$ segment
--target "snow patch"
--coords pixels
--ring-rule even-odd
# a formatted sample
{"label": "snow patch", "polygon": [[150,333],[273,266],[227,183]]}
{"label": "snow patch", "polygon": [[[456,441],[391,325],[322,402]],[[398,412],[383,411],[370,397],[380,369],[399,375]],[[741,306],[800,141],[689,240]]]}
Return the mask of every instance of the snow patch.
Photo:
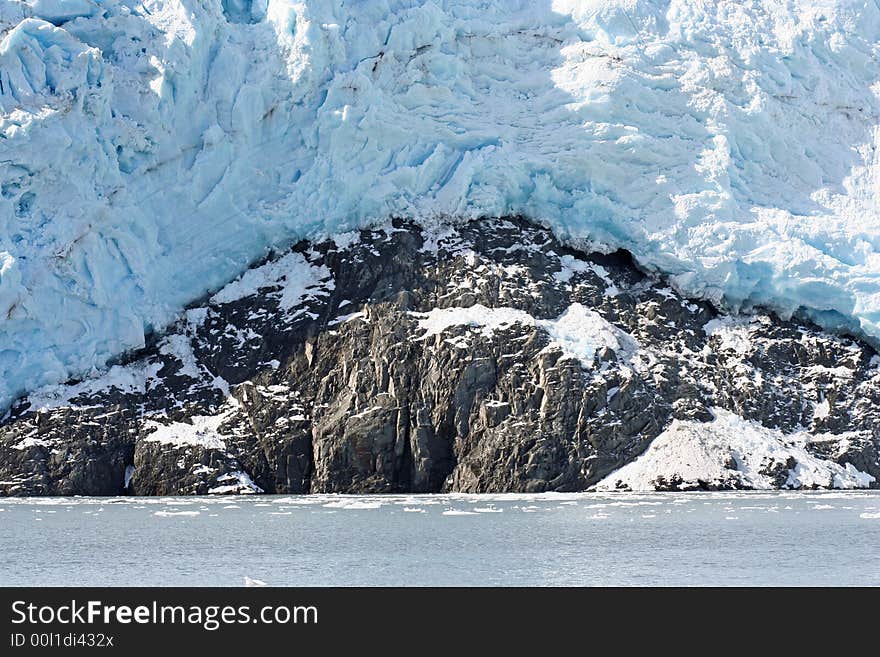
{"label": "snow patch", "polygon": [[611,349],[619,356],[632,356],[638,349],[638,344],[633,337],[608,322],[597,313],[578,303],[573,303],[561,316],[554,320],[539,320],[536,325],[546,331],[551,340],[551,344],[561,348],[565,356],[580,360],[584,367],[591,367],[595,354],[601,349]]}
{"label": "snow patch", "polygon": [[752,346],[750,338],[750,328],[758,321],[755,317],[748,315],[742,316],[724,316],[711,320],[704,325],[703,330],[707,336],[717,338],[719,342],[719,348],[723,351],[732,351],[740,355],[748,354]]}
{"label": "snow patch", "polygon": [[214,449],[225,450],[226,446],[224,437],[219,433],[219,427],[229,416],[229,412],[211,416],[193,416],[189,418],[192,423],[179,422],[161,423],[155,420],[147,420],[144,425],[147,430],[154,429],[144,440],[151,442],[157,442],[178,448],[191,447],[201,447],[207,449]]}
{"label": "snow patch", "polygon": [[561,268],[560,271],[554,274],[554,279],[560,283],[569,283],[575,274],[584,272],[590,269],[589,263],[582,260],[577,259],[570,255],[564,255],[559,258]]}
{"label": "snow patch", "polygon": [[815,404],[814,409],[813,416],[814,420],[822,419],[827,418],[830,414],[830,404],[827,398],[822,400],[822,401]]}
{"label": "snow patch", "polygon": [[620,291],[611,278],[609,272],[605,268],[598,264],[578,259],[567,254],[559,257],[561,270],[554,274],[554,278],[557,282],[565,284],[569,283],[576,273],[582,273],[587,271],[591,271],[602,280],[605,285],[605,293],[609,296],[614,296],[619,295]]}
{"label": "snow patch", "polygon": [[114,366],[104,372],[93,371],[93,377],[77,384],[46,386],[39,389],[28,396],[27,400],[30,404],[30,410],[37,412],[75,406],[72,400],[80,396],[87,398],[112,390],[116,390],[124,394],[144,394],[163,366],[160,362],[124,366]]}
{"label": "snow patch", "polygon": [[261,290],[280,286],[279,307],[282,311],[288,311],[300,305],[308,298],[327,295],[332,279],[330,271],[325,265],[316,266],[312,264],[300,253],[294,252],[256,268],[248,270],[238,279],[228,285],[211,297],[211,303],[222,304],[229,303],[258,294]]}
{"label": "snow patch", "polygon": [[192,347],[191,339],[188,335],[181,333],[175,333],[165,337],[159,345],[159,354],[171,356],[181,363],[181,367],[178,372],[179,375],[188,377],[197,380],[202,378],[203,372],[201,367],[198,362]]}
{"label": "snow patch", "polygon": [[48,448],[53,447],[54,441],[47,440],[38,438],[34,436],[28,436],[17,442],[13,447],[14,449],[23,451],[32,447],[37,447]]}
{"label": "snow patch", "polygon": [[411,312],[410,314],[418,319],[419,328],[423,331],[419,339],[435,336],[454,326],[471,326],[484,335],[491,338],[495,331],[506,329],[516,324],[535,327],[545,332],[551,340],[549,347],[561,348],[565,357],[577,359],[586,367],[591,367],[596,352],[603,348],[609,348],[619,355],[631,355],[638,350],[638,344],[633,337],[608,322],[597,313],[579,303],[572,303],[561,316],[552,320],[538,320],[526,312],[509,307],[491,308],[478,304],[468,307],[436,308],[426,313]]}
{"label": "snow patch", "polygon": [[[653,440],[644,454],[606,477],[595,486],[598,491],[610,491],[622,488],[637,491],[654,491],[659,478],[668,483],[677,482],[681,488],[729,485],[758,489],[773,489],[774,484],[766,469],[770,466],[780,466],[787,477],[784,488],[867,488],[876,479],[871,475],[860,471],[850,464],[841,465],[833,461],[818,458],[806,449],[810,442],[829,440],[847,440],[848,434],[834,436],[825,434],[816,436],[803,432],[787,434],[744,419],[727,410],[712,409],[714,420],[707,423],[674,420],[668,428]],[[789,459],[793,459],[794,467],[788,468]]]}

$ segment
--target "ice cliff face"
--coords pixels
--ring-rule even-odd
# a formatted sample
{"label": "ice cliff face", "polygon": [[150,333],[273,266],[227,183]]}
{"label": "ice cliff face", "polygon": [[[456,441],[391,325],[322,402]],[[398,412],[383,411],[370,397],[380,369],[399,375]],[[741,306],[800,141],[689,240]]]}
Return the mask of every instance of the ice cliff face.
{"label": "ice cliff face", "polygon": [[168,325],[185,304],[231,280],[270,248],[400,215],[422,222],[519,213],[545,223],[565,241],[607,249],[626,247],[643,267],[666,271],[680,290],[738,308],[763,303],[786,315],[800,309],[826,325],[846,326],[880,338],[880,159],[880,10],[872,0],[831,2],[710,2],[393,0],[370,2],[262,0],[2,0],[0,12],[0,409],[23,391],[88,373],[143,342],[145,332]]}

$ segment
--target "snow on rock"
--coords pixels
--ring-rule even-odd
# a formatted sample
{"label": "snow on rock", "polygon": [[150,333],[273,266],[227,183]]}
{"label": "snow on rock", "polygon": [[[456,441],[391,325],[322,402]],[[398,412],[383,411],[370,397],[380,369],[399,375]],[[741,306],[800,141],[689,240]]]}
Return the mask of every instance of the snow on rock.
{"label": "snow on rock", "polygon": [[748,354],[752,347],[753,342],[750,336],[750,330],[753,325],[762,323],[767,324],[770,320],[765,316],[756,316],[744,315],[742,316],[724,316],[708,321],[703,328],[706,335],[717,339],[719,348],[723,351],[728,350],[740,355]]}
{"label": "snow on rock", "polygon": [[561,255],[560,260],[561,267],[560,271],[554,274],[554,279],[560,283],[569,283],[575,274],[588,271],[592,271],[606,284],[607,288],[606,294],[610,296],[614,296],[618,294],[619,290],[610,277],[607,270],[600,265],[593,263],[580,260],[570,255]]}
{"label": "snow on rock", "polygon": [[14,445],[14,449],[21,450],[26,450],[32,447],[40,447],[49,448],[53,447],[54,441],[39,438],[32,436],[28,436],[23,439]]}
{"label": "snow on rock", "polygon": [[612,349],[616,354],[629,356],[638,350],[638,345],[634,338],[610,323],[598,314],[579,303],[572,303],[564,313],[554,320],[540,320],[536,325],[546,331],[551,340],[551,345],[559,346],[567,357],[578,359],[587,367],[591,367],[595,354],[602,348]]}
{"label": "snow on rock", "polygon": [[411,313],[412,316],[417,317],[419,326],[424,332],[421,336],[422,339],[437,335],[450,327],[464,325],[479,328],[484,335],[491,335],[497,330],[503,329],[518,323],[534,326],[536,319],[524,311],[512,308],[489,308],[479,303],[469,307],[435,308],[425,313]]}
{"label": "snow on rock", "polygon": [[227,285],[210,299],[211,303],[230,303],[258,293],[264,288],[281,287],[280,292],[274,292],[278,297],[280,310],[288,311],[299,305],[305,300],[316,295],[326,295],[332,287],[332,276],[325,265],[315,267],[300,253],[294,252],[256,268],[248,270],[238,279]]}
{"label": "snow on rock", "polygon": [[211,449],[225,450],[226,446],[225,439],[218,431],[220,426],[229,416],[228,412],[210,416],[194,416],[190,418],[191,423],[181,422],[172,422],[164,424],[154,420],[147,420],[146,425],[147,429],[154,429],[145,440],[152,442],[157,442],[173,446],[177,448],[196,446]]}
{"label": "snow on rock", "polygon": [[72,405],[72,400],[78,397],[87,398],[103,391],[114,389],[124,393],[145,392],[162,367],[162,363],[151,362],[122,366],[116,365],[104,372],[93,371],[91,378],[78,383],[63,385],[46,386],[32,393],[28,398],[31,410],[46,411]]}
{"label": "snow on rock", "polygon": [[[277,309],[293,317],[306,312],[305,304],[328,295],[334,284],[332,276],[326,266],[310,264],[300,253],[290,253],[278,259],[247,271],[239,278],[225,286],[208,301],[215,305],[230,303],[261,292],[277,300]],[[159,373],[165,365],[162,361],[153,360],[125,365],[115,365],[104,371],[94,368],[83,381],[42,386],[26,397],[31,410],[44,411],[67,407],[86,408],[77,399],[87,399],[103,392],[145,393],[160,380]],[[201,382],[209,381],[229,396],[228,384],[221,378],[213,376],[205,366],[198,361],[193,346],[193,336],[208,318],[209,310],[207,305],[188,309],[173,331],[164,336],[158,344],[159,355],[170,357],[179,363],[176,374]],[[266,364],[277,368],[281,363],[273,360]]]}
{"label": "snow on rock", "polygon": [[590,270],[590,263],[577,259],[570,255],[564,255],[560,257],[561,270],[554,275],[554,279],[561,283],[568,283],[576,273],[581,273]]}
{"label": "snow on rock", "polygon": [[704,2],[693,0],[461,0],[365,2],[271,0],[267,2],[154,0],[7,0],[0,10],[0,409],[22,392],[87,374],[124,351],[143,346],[146,332],[169,325],[185,305],[227,283],[268,252],[304,237],[340,233],[396,215],[422,221],[522,214],[545,223],[571,244],[607,249],[626,248],[647,268],[668,272],[681,290],[739,308],[764,303],[787,315],[801,308],[827,326],[852,328],[880,338],[880,150],[880,7],[871,0]]}
{"label": "snow on rock", "polygon": [[536,327],[544,331],[550,339],[549,347],[556,347],[562,350],[565,357],[577,359],[586,367],[592,367],[594,357],[599,349],[608,348],[621,355],[631,355],[638,349],[638,345],[632,337],[611,324],[597,313],[578,303],[574,303],[558,318],[550,320],[538,320],[524,311],[507,307],[491,308],[478,304],[468,307],[435,308],[426,313],[410,312],[417,320],[421,332],[419,339],[435,336],[454,326],[470,326],[487,336],[516,324]]}
{"label": "snow on rock", "polygon": [[181,364],[180,374],[195,379],[199,379],[203,374],[193,350],[190,337],[184,333],[174,333],[164,338],[160,346],[160,354],[173,357]]}
{"label": "snow on rock", "polygon": [[868,488],[875,478],[848,463],[844,465],[817,457],[806,448],[810,442],[847,441],[847,435],[812,435],[805,433],[786,434],[744,419],[726,410],[715,408],[713,421],[707,423],[674,420],[666,430],[654,439],[643,455],[612,473],[596,485],[596,490],[621,490],[647,491],[672,487],[679,489],[700,488],[751,488],[755,489],[788,488]]}

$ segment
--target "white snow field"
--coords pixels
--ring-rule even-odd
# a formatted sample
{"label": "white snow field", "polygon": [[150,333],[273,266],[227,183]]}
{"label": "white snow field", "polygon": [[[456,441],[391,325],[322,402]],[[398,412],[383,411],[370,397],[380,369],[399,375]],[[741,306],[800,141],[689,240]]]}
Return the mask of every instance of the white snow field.
{"label": "white snow field", "polygon": [[[674,421],[649,446],[641,456],[613,472],[595,486],[598,491],[609,491],[621,488],[634,491],[653,491],[658,480],[669,483],[675,481],[684,489],[702,486],[722,486],[755,489],[824,487],[841,489],[868,488],[876,480],[873,476],[859,470],[849,462],[843,466],[831,459],[818,458],[807,449],[807,444],[828,441],[847,441],[850,435],[809,434],[805,432],[785,433],[764,427],[723,409],[715,408],[713,422]],[[767,472],[768,466],[775,465],[786,479],[775,482]]]}
{"label": "white snow field", "polygon": [[143,344],[145,332],[167,325],[187,303],[231,280],[270,248],[403,216],[425,223],[518,213],[547,224],[570,243],[595,249],[628,248],[642,266],[668,273],[679,289],[737,310],[760,303],[787,315],[800,309],[831,328],[849,328],[880,339],[880,9],[874,0],[657,1],[609,0],[364,0],[0,0],[0,409],[23,391],[102,369],[112,357]]}

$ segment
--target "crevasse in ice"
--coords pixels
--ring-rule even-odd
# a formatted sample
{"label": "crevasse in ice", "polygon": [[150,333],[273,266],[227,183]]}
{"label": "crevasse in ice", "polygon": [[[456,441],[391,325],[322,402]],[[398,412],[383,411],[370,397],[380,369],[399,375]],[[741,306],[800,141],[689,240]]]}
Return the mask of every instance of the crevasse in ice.
{"label": "crevasse in ice", "polygon": [[760,303],[787,315],[799,309],[825,324],[880,338],[880,9],[874,0],[729,2],[601,0],[363,0],[0,0],[0,408],[25,390],[89,373],[120,353],[143,344],[145,332],[167,325],[187,302],[231,280],[269,248],[402,215],[425,223],[519,213],[549,225],[565,240],[594,248],[630,250],[642,266],[668,273],[681,290],[738,309]]}

